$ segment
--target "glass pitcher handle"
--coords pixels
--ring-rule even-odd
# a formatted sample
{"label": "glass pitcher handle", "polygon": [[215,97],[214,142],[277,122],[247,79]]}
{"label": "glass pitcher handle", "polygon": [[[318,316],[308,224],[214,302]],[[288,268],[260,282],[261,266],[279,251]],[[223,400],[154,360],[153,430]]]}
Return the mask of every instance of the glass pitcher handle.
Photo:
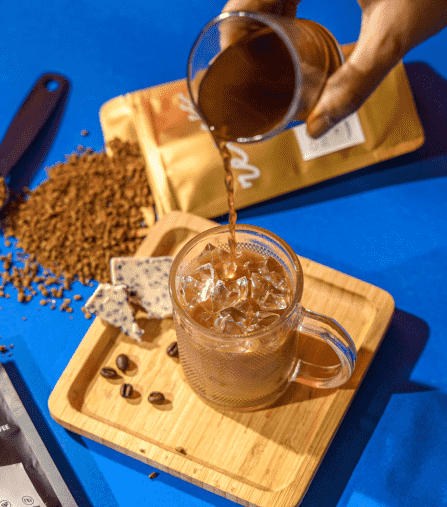
{"label": "glass pitcher handle", "polygon": [[[354,343],[349,335],[338,322],[331,318],[321,314],[303,308],[303,318],[297,331],[315,336],[321,339],[330,346],[338,356],[340,363],[333,366],[320,366],[300,359],[294,373],[293,379],[297,382],[319,388],[332,388],[337,387],[345,383],[351,376],[354,369],[357,355],[356,348]],[[336,332],[339,337],[313,322],[318,322],[324,324]]]}

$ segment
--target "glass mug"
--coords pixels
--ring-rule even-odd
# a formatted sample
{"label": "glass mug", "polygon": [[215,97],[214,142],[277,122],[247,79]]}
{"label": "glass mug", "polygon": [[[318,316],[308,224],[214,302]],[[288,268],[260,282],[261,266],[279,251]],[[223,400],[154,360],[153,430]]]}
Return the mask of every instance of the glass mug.
{"label": "glass mug", "polygon": [[204,122],[217,137],[226,141],[255,142],[270,138],[299,121],[304,121],[315,105],[329,76],[342,65],[344,61],[341,49],[333,35],[324,27],[313,21],[252,12],[226,12],[216,17],[205,26],[191,49],[187,69],[187,83],[192,102]]}
{"label": "glass mug", "polygon": [[[320,388],[332,388],[342,385],[351,377],[356,361],[356,348],[351,338],[335,320],[304,308],[301,304],[303,289],[303,272],[298,257],[284,241],[273,233],[255,226],[236,224],[237,252],[243,250],[273,257],[283,267],[291,285],[291,302],[280,317],[267,327],[243,334],[225,334],[203,327],[190,317],[181,304],[182,278],[190,273],[199,255],[209,243],[228,252],[229,225],[222,225],[201,233],[188,242],[175,257],[170,271],[169,286],[181,365],[186,379],[194,392],[214,407],[226,410],[249,411],[264,408],[278,400],[292,382],[297,382]],[[339,362],[333,366],[320,366],[300,360],[300,333],[313,335],[328,344],[338,356]],[[321,324],[331,328],[335,333],[327,331]]]}

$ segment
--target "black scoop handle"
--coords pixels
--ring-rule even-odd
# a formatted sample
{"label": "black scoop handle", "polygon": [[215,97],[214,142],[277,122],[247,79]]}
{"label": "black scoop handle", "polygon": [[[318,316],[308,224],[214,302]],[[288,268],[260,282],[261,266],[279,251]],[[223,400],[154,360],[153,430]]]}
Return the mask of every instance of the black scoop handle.
{"label": "black scoop handle", "polygon": [[0,146],[0,176],[6,177],[12,169],[26,152],[43,129],[67,93],[69,88],[69,81],[59,74],[49,73],[42,76],[36,83],[16,114],[5,135]]}

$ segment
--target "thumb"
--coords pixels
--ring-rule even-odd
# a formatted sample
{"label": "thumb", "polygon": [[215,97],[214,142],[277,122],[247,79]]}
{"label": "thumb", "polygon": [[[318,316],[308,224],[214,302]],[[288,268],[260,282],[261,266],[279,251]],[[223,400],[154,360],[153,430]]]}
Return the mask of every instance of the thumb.
{"label": "thumb", "polygon": [[[384,58],[380,52],[375,52],[363,46],[360,50],[357,46],[348,59],[327,81],[319,100],[307,119],[307,131],[310,136],[316,138],[324,134],[336,124],[357,110],[362,105],[392,68],[399,60],[399,55],[395,54],[395,57]],[[359,66],[356,62],[363,62]]]}

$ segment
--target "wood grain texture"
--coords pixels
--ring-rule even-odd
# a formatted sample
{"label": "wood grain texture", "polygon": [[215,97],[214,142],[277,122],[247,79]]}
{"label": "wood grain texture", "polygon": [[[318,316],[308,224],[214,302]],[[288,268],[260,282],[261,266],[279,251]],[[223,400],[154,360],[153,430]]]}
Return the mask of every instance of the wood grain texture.
{"label": "wood grain texture", "polygon": [[[394,310],[394,299],[384,290],[304,258],[300,258],[305,275],[304,306],[334,318],[351,334],[358,351],[357,363],[352,379],[340,388],[322,390],[294,383],[273,407],[249,413],[221,412],[210,407],[193,393],[185,381],[178,360],[167,355],[166,348],[175,338],[173,319],[148,320],[143,313],[137,316],[138,323],[145,331],[142,344],[137,343],[96,317],[48,399],[51,416],[64,427],[245,506],[272,507],[292,507],[300,503],[378,348],[389,324]],[[217,224],[206,219],[180,212],[171,212],[155,224],[137,252],[138,256],[174,255],[193,235]],[[103,366],[114,366],[116,357],[122,353],[127,354],[132,362],[131,369],[117,380],[108,380],[98,374]],[[333,357],[327,347],[311,337],[302,337],[309,342],[304,360],[333,364]],[[165,405],[152,405],[146,400],[151,391],[162,391],[166,397]],[[137,393],[128,400],[120,397],[119,387],[124,382],[132,384]]]}

